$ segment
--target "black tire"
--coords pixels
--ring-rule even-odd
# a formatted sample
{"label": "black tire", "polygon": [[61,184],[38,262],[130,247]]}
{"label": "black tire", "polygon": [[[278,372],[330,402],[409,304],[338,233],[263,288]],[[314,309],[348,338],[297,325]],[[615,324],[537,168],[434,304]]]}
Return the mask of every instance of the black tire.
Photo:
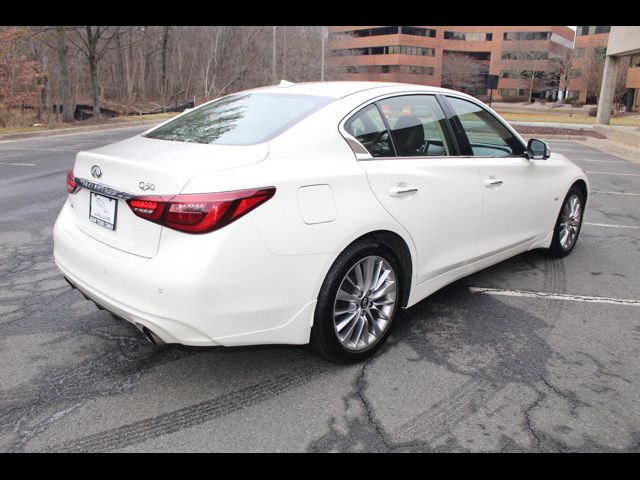
{"label": "black tire", "polygon": [[[392,248],[379,240],[371,238],[355,242],[342,252],[333,264],[322,285],[316,306],[310,338],[311,349],[320,356],[332,362],[344,364],[356,363],[371,357],[385,342],[393,327],[394,321],[401,304],[402,280],[401,264]],[[334,305],[340,285],[350,269],[361,260],[372,255],[381,257],[389,263],[393,270],[396,282],[396,300],[388,325],[383,333],[375,343],[364,349],[356,351],[345,348],[339,340],[334,325]]]}
{"label": "black tire", "polygon": [[[585,197],[584,193],[577,185],[573,185],[567,194],[564,199],[555,225],[553,237],[551,245],[547,251],[550,255],[557,257],[565,257],[573,250],[578,240],[581,229],[582,223],[584,217]],[[575,238],[571,244],[566,247],[563,246],[560,238],[561,230],[562,216],[568,201],[572,196],[577,196],[580,202],[581,212],[577,232]]]}

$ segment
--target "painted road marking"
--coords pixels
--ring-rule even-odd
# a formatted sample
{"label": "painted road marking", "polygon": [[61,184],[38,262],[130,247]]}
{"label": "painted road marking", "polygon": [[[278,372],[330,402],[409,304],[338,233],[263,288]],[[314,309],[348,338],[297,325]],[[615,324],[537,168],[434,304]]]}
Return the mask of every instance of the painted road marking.
{"label": "painted road marking", "polygon": [[575,159],[572,161],[576,161],[595,162],[605,163],[618,164],[624,164],[629,163],[631,162],[621,161],[606,160],[588,159],[581,158],[579,159]]}
{"label": "painted road marking", "polygon": [[602,191],[594,191],[590,192],[593,194],[597,194],[616,195],[621,195],[636,196],[640,196],[640,193],[622,192]]}
{"label": "painted road marking", "polygon": [[640,176],[640,174],[634,173],[624,173],[610,172],[590,171],[586,171],[587,174],[599,174],[610,175],[629,176]]}
{"label": "painted road marking", "polygon": [[72,152],[77,152],[78,150],[63,149],[55,148],[36,148],[30,147],[32,148],[12,147],[7,147],[0,145],[0,151],[7,150],[33,151],[49,151]]}
{"label": "painted road marking", "polygon": [[1,166],[26,166],[35,167],[36,165],[37,164],[21,163],[0,163]]}
{"label": "painted road marking", "polygon": [[640,226],[626,225],[607,224],[599,223],[584,222],[585,225],[604,227],[613,228],[634,229],[640,229]]}
{"label": "painted road marking", "polygon": [[506,296],[532,298],[541,298],[558,300],[594,303],[600,303],[620,305],[635,306],[640,307],[640,300],[614,298],[597,296],[592,296],[568,294],[529,291],[521,290],[508,290],[496,288],[472,287],[468,287],[469,291],[476,293],[480,293],[499,296]]}

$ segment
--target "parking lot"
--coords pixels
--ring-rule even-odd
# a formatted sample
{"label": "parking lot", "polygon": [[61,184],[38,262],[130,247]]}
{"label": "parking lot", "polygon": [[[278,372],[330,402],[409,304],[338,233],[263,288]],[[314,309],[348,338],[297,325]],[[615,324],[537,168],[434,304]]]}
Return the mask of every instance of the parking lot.
{"label": "parking lot", "polygon": [[64,281],[52,258],[52,225],[66,197],[65,176],[79,150],[97,147],[139,133],[145,126],[124,129],[0,143],[0,452],[40,451],[640,451],[640,166],[571,141],[551,141],[552,151],[563,153],[587,171],[592,189],[580,238],[572,254],[560,261],[533,250],[452,284],[398,316],[394,332],[379,354],[366,363],[347,367],[328,364],[302,347],[200,348],[169,345],[153,347],[136,328],[98,309]]}

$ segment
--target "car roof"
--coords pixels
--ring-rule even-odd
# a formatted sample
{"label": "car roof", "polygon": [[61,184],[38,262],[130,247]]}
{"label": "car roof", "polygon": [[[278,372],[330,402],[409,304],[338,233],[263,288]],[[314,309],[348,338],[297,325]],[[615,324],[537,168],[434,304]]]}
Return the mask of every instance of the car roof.
{"label": "car roof", "polygon": [[280,84],[247,90],[246,92],[275,93],[286,93],[300,95],[310,95],[321,96],[339,99],[350,95],[368,90],[377,89],[385,89],[388,91],[418,90],[427,92],[442,93],[460,93],[455,91],[438,87],[400,83],[384,82],[362,81],[335,81],[291,83],[283,80]]}

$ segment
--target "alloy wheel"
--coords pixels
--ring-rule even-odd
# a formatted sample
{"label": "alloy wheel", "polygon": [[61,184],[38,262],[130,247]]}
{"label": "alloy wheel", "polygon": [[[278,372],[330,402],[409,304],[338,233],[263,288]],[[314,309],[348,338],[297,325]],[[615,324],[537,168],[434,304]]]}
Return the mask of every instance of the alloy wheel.
{"label": "alloy wheel", "polygon": [[384,335],[390,325],[398,299],[396,276],[393,268],[387,260],[379,256],[367,256],[356,263],[347,273],[339,286],[334,304],[333,314],[334,328],[337,338],[344,348],[351,351],[359,351],[375,345]]}
{"label": "alloy wheel", "polygon": [[574,244],[577,238],[582,216],[582,203],[580,197],[576,194],[571,194],[565,203],[561,216],[559,227],[559,239],[561,247],[566,251],[570,249]]}

